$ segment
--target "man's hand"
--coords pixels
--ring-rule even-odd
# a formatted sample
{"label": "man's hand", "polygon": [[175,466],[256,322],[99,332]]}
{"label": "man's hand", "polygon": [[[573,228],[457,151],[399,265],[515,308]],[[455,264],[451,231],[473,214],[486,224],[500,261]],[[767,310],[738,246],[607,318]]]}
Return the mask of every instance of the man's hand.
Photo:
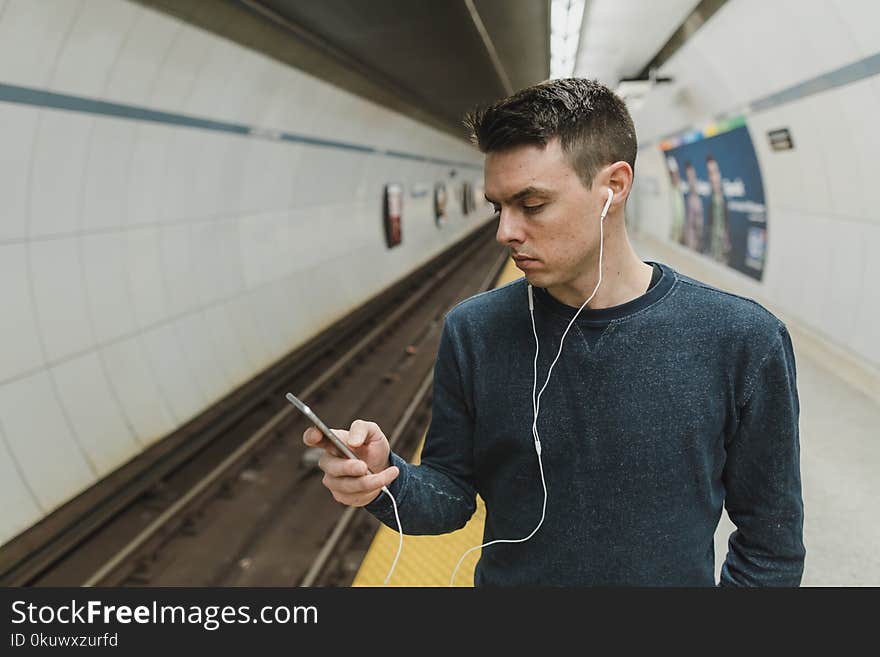
{"label": "man's hand", "polygon": [[333,429],[334,433],[351,448],[360,460],[349,459],[340,453],[332,443],[315,427],[308,428],[303,435],[303,440],[306,445],[326,450],[317,464],[324,473],[323,484],[332,492],[334,499],[343,504],[359,507],[369,504],[381,493],[381,488],[391,483],[399,474],[399,469],[395,466],[390,466],[390,446],[383,432],[376,423],[357,419],[353,422],[349,430]]}

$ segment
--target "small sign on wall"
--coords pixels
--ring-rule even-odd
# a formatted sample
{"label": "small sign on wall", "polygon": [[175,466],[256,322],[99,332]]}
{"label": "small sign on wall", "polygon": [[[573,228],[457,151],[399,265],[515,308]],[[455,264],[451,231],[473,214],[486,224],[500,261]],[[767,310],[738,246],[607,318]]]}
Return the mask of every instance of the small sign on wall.
{"label": "small sign on wall", "polygon": [[383,207],[384,223],[387,247],[391,248],[401,243],[402,239],[402,225],[403,186],[399,184],[387,184],[384,189]]}
{"label": "small sign on wall", "polygon": [[439,228],[445,224],[447,219],[447,189],[445,183],[441,182],[435,183],[434,194],[434,213],[436,226]]}
{"label": "small sign on wall", "polygon": [[788,128],[781,128],[767,132],[771,148],[776,151],[791,150],[794,148],[792,137]]}
{"label": "small sign on wall", "polygon": [[461,190],[462,212],[463,215],[468,215],[475,209],[474,194],[473,188],[470,182],[466,181],[462,183]]}

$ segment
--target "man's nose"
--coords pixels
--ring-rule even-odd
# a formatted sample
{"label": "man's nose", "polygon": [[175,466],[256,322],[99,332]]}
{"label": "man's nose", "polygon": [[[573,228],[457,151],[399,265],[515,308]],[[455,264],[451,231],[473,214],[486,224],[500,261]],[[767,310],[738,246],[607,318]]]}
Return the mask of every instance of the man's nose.
{"label": "man's nose", "polygon": [[509,246],[515,243],[523,243],[522,229],[519,223],[510,211],[502,209],[499,215],[499,222],[496,234],[496,241],[505,246]]}

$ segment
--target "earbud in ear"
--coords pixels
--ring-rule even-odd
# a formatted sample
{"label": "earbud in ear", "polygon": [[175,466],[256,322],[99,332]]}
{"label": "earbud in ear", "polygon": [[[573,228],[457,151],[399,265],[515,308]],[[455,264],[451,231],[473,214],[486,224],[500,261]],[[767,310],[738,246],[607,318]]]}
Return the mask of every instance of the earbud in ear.
{"label": "earbud in ear", "polygon": [[613,191],[608,187],[608,198],[603,208],[601,215],[600,220],[604,220],[613,198]]}

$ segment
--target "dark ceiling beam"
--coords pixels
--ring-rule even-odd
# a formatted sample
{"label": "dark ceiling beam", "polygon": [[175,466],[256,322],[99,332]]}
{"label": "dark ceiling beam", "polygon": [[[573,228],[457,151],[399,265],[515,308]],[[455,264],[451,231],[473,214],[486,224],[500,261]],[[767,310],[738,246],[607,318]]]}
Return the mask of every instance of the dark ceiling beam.
{"label": "dark ceiling beam", "polygon": [[691,39],[702,26],[725,4],[728,0],[702,0],[654,57],[640,72],[635,79],[648,79],[652,69],[658,69],[668,61],[687,41]]}
{"label": "dark ceiling beam", "polygon": [[481,18],[479,13],[472,0],[463,0],[468,11],[472,21],[479,34],[494,68],[505,91],[508,96],[513,94],[514,90],[509,77],[501,60],[496,50],[492,39]]}
{"label": "dark ceiling beam", "polygon": [[[550,0],[472,0],[509,78],[514,92],[548,79],[550,72]],[[498,93],[506,93],[503,84],[498,84]]]}
{"label": "dark ceiling beam", "polygon": [[321,79],[356,95],[400,113],[461,140],[467,140],[460,123],[430,110],[431,105],[417,94],[388,79],[384,74],[375,73],[359,61],[351,62],[351,57],[327,43],[318,43],[318,37],[309,34],[307,30],[292,32],[297,27],[292,23],[288,26],[281,25],[253,7],[246,7],[242,0],[133,0],[142,5],[161,12],[222,37]]}
{"label": "dark ceiling beam", "polygon": [[[242,5],[266,18],[285,30],[294,37],[334,59],[344,66],[359,73],[397,97],[406,99],[426,111],[432,106],[428,99],[390,77],[380,70],[370,66],[361,60],[325,38],[318,35],[269,7],[260,0],[238,0]],[[457,132],[456,136],[460,136],[460,126],[446,118],[438,115],[438,120],[449,123],[451,128]]]}

